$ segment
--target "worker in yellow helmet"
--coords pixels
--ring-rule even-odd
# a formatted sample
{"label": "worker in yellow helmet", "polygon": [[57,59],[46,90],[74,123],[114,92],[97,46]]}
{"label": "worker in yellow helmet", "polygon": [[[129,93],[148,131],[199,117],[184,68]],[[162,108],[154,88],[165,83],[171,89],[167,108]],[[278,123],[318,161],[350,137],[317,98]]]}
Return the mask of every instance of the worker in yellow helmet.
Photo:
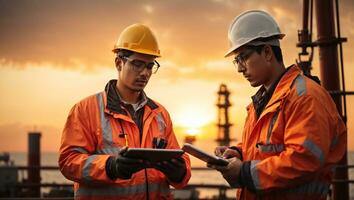
{"label": "worker in yellow helmet", "polygon": [[65,177],[75,182],[75,199],[172,199],[173,197],[170,191],[170,185],[176,188],[183,188],[189,180],[191,175],[189,157],[185,154],[178,158],[156,163],[149,163],[142,160],[125,157],[124,153],[131,147],[145,148],[157,148],[176,149],[180,148],[175,136],[169,114],[163,106],[147,97],[144,90],[152,74],[156,73],[160,66],[155,59],[161,56],[157,41],[153,33],[147,26],[140,24],[134,24],[124,29],[112,51],[116,54],[115,63],[118,74],[118,79],[109,81],[105,87],[104,91],[88,97],[76,104],[70,112],[62,136],[59,161],[60,170]]}
{"label": "worker in yellow helmet", "polygon": [[280,30],[278,25],[271,15],[261,10],[252,10],[243,13],[236,17],[231,24],[228,33],[230,47],[225,56],[233,56],[233,62],[238,72],[244,76],[252,87],[260,87],[256,94],[252,97],[252,102],[247,108],[248,113],[244,127],[241,142],[233,147],[220,146],[215,149],[215,154],[227,158],[230,163],[226,166],[208,165],[220,171],[231,187],[238,188],[237,199],[267,199],[271,200],[296,199],[309,200],[326,199],[328,194],[334,165],[342,158],[346,149],[346,128],[331,97],[326,90],[317,83],[304,75],[299,67],[295,65],[285,68],[279,41],[285,36]]}

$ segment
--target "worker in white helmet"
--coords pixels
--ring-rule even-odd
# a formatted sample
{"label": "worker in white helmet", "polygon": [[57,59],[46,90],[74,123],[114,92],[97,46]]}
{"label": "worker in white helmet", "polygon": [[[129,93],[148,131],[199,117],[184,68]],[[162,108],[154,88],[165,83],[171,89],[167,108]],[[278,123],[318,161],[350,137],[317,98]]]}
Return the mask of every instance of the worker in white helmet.
{"label": "worker in white helmet", "polygon": [[208,166],[219,171],[232,187],[238,188],[237,199],[326,199],[333,173],[333,164],[337,163],[343,156],[346,149],[346,128],[331,97],[326,90],[314,81],[303,75],[299,67],[295,65],[285,68],[279,41],[285,36],[280,30],[276,22],[268,13],[258,10],[250,10],[236,17],[229,28],[228,36],[231,47],[226,53],[226,57],[234,56],[233,62],[239,73],[247,79],[252,87],[261,87],[252,98],[252,103],[247,107],[248,115],[245,123],[241,142],[235,146],[231,147],[220,146],[215,148],[215,155],[227,158],[230,163],[226,166],[220,166],[208,164]]}
{"label": "worker in white helmet", "polygon": [[179,145],[173,130],[172,122],[168,112],[162,105],[147,97],[144,90],[151,76],[156,73],[160,66],[156,59],[161,56],[157,41],[150,28],[142,24],[133,24],[123,30],[113,50],[115,54],[115,66],[117,70],[117,79],[111,80],[107,83],[103,91],[82,100],[74,106],[70,112],[63,132],[60,150],[59,163],[60,170],[65,177],[75,182],[75,199],[93,199],[97,200],[122,199],[174,199],[169,187],[182,188],[187,184],[191,175],[189,155],[184,154],[180,157],[154,163],[124,156],[128,148],[155,148],[180,149]]}

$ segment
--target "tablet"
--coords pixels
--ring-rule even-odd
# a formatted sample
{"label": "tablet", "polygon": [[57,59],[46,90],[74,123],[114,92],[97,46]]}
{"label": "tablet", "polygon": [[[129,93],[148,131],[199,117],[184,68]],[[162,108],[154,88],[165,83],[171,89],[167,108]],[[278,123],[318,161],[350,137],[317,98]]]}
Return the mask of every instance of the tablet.
{"label": "tablet", "polygon": [[229,162],[227,160],[217,156],[209,154],[206,152],[188,143],[185,143],[182,148],[184,151],[199,159],[203,161],[211,164],[224,166],[228,165]]}
{"label": "tablet", "polygon": [[129,158],[131,158],[140,159],[152,162],[158,162],[171,160],[172,158],[176,158],[181,157],[184,152],[183,150],[179,149],[164,149],[146,148],[128,148],[126,152],[122,155]]}

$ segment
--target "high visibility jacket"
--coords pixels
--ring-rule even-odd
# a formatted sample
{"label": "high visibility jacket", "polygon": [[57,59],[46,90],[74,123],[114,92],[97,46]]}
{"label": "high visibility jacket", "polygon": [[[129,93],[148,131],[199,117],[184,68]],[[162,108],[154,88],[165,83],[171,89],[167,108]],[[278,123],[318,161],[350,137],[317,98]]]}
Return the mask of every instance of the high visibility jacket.
{"label": "high visibility jacket", "polygon": [[[67,179],[74,181],[75,199],[172,199],[173,197],[170,192],[169,185],[179,188],[185,187],[191,177],[189,157],[185,154],[183,155],[186,165],[187,171],[185,176],[181,182],[177,183],[171,181],[161,172],[152,168],[144,169],[134,174],[131,179],[125,180],[118,179],[114,181],[107,177],[105,169],[105,164],[109,156],[113,155],[117,155],[121,147],[125,146],[126,142],[124,137],[119,137],[123,130],[127,137],[129,147],[153,148],[153,137],[166,139],[167,143],[166,149],[178,149],[180,148],[172,128],[172,123],[169,115],[165,108],[150,99],[144,107],[142,138],[140,142],[139,130],[138,127],[128,113],[122,108],[112,105],[112,100],[109,93],[107,101],[107,91],[89,97],[81,101],[74,106],[70,112],[63,132],[60,150],[59,163],[60,170]],[[108,100],[110,105],[106,105]]]}
{"label": "high visibility jacket", "polygon": [[339,161],[343,156],[346,149],[346,128],[331,97],[326,90],[316,83],[302,74],[300,69],[296,66],[292,66],[281,78],[271,98],[258,119],[257,119],[254,106],[250,104],[247,108],[248,114],[245,124],[241,143],[237,146],[242,153],[243,158],[242,181],[244,187],[237,192],[238,199],[326,199],[333,171],[333,164]]}

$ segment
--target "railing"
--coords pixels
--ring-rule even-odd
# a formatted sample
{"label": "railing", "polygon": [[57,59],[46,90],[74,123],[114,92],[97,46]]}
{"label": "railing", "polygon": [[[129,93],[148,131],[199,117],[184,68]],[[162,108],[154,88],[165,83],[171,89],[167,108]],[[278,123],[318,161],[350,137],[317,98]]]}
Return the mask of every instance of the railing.
{"label": "railing", "polygon": [[[230,190],[234,188],[230,188],[228,185],[218,184],[189,184],[183,189],[193,189],[202,188],[215,189],[219,190],[219,197],[221,197],[221,199],[227,199],[226,192],[228,190]],[[40,188],[47,187],[51,188],[60,187],[64,188],[67,187],[73,187],[73,183],[18,183],[13,187],[24,188]],[[29,170],[33,169],[48,170],[58,171],[59,169],[58,167],[54,166],[43,166],[37,167],[31,166],[33,167],[25,166],[0,166],[0,168],[5,169],[12,169],[16,168],[18,170]],[[0,200],[6,199],[11,200],[69,200],[74,198],[39,198],[1,198],[0,196]],[[333,180],[332,183],[343,183],[354,184],[354,180]],[[194,167],[193,166],[192,171],[209,171],[213,169],[211,169],[203,167]],[[334,166],[337,168],[354,168],[354,165],[348,165],[346,166]]]}
{"label": "railing", "polygon": [[[231,188],[227,185],[221,184],[189,184],[183,189],[186,190],[191,190],[199,188],[215,189],[218,190],[218,199],[228,199],[226,195],[226,191],[234,189],[235,188]],[[11,185],[11,187],[20,188],[72,188],[74,184],[70,183],[37,183],[23,182],[19,182],[14,185]],[[27,171],[36,169],[47,171],[59,171],[59,167],[55,166],[0,166],[0,168],[5,169],[15,169],[19,171]],[[65,200],[74,199],[72,198],[56,198],[58,197],[52,198],[47,197],[29,198],[24,197],[18,198],[20,197],[12,198],[1,198],[0,196],[0,200],[5,200],[3,199],[12,200]],[[195,171],[210,171],[213,170],[205,167],[204,167],[193,167],[192,170]],[[233,198],[235,197],[231,198],[230,199],[235,199]]]}

